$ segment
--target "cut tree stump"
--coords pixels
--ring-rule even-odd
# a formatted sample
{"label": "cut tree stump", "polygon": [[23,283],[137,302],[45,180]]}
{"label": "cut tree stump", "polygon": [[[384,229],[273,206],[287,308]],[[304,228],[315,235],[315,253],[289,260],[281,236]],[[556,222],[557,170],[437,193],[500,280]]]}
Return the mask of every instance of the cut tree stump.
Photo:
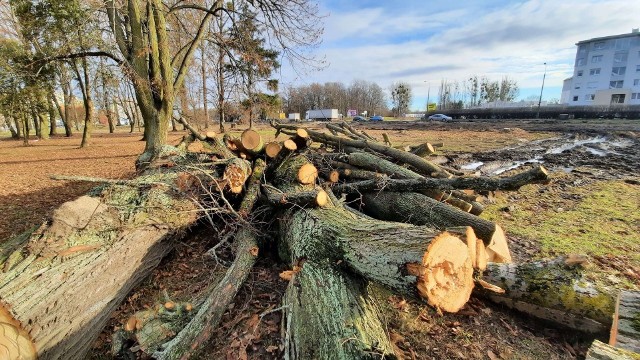
{"label": "cut tree stump", "polygon": [[[31,235],[25,243],[14,251],[0,264],[4,270],[0,282],[0,326],[4,330],[0,336],[0,344],[17,344],[5,358],[27,358],[34,348],[39,359],[85,359],[86,353],[109,319],[112,313],[132,289],[146,277],[172,248],[172,240],[196,220],[195,204],[186,199],[181,199],[173,189],[177,177],[175,173],[144,175],[136,179],[140,184],[153,183],[157,185],[107,185],[97,196],[84,196],[64,204],[54,212],[52,222]],[[164,181],[164,186],[156,184]]]}
{"label": "cut tree stump", "polygon": [[612,321],[615,299],[610,289],[602,287],[590,281],[584,277],[580,261],[576,262],[574,256],[517,264],[505,264],[489,263],[483,277],[485,281],[503,288],[506,292],[502,295],[494,294],[487,294],[488,298],[495,302],[500,303],[540,319],[546,320],[576,330],[592,333],[603,333],[608,331]]}
{"label": "cut tree stump", "polygon": [[616,300],[616,304],[610,336],[609,345],[635,352],[640,354],[640,292],[636,291],[621,291]]}

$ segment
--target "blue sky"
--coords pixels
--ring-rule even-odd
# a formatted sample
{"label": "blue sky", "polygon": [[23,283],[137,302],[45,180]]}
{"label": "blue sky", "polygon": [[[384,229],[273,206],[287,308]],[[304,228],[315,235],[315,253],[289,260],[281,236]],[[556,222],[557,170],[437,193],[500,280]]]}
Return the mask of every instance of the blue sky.
{"label": "blue sky", "polygon": [[287,69],[283,69],[283,81],[288,84],[298,85],[316,82],[340,81],[347,84],[356,79],[374,81],[387,90],[394,81],[405,81],[413,87],[413,108],[424,108],[428,92],[433,102],[441,80],[460,81],[472,75],[485,76],[495,81],[506,75],[518,81],[521,99],[539,95],[546,61],[546,76],[543,99],[560,98],[562,81],[572,74],[576,48],[575,42],[596,37],[629,33],[631,29],[640,27],[640,0],[560,0],[507,1],[503,0],[475,1],[471,0],[445,1],[416,0],[388,1],[361,0],[357,1],[321,0],[317,3],[325,16],[323,42],[316,52],[317,57],[325,57],[329,65],[323,70],[297,75]]}

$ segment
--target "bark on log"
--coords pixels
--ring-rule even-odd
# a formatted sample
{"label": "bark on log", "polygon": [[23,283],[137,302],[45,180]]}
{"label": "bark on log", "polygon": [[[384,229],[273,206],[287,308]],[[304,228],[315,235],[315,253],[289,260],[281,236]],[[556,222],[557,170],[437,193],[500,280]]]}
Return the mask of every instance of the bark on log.
{"label": "bark on log", "polygon": [[[385,161],[379,161],[379,166],[374,167],[374,170],[394,176],[402,178],[398,179],[389,179],[383,180],[377,179],[339,185],[333,188],[335,192],[369,192],[382,190],[389,191],[398,191],[415,192],[427,189],[447,190],[456,189],[470,189],[478,191],[495,191],[499,190],[514,191],[527,184],[542,183],[546,183],[549,181],[548,172],[541,166],[536,167],[528,171],[517,174],[513,176],[500,178],[488,177],[460,177],[448,179],[440,179],[416,177],[409,170],[402,168],[407,172],[401,172],[404,170],[397,170],[391,173],[387,172],[388,168],[384,167]],[[351,165],[372,168],[362,164],[364,163],[360,160],[365,157],[369,157],[369,154],[350,154],[349,158]],[[476,198],[474,195],[470,198]]]}
{"label": "bark on log", "polygon": [[[196,314],[184,328],[180,331],[176,337],[163,345],[161,349],[153,354],[157,360],[188,359],[195,357],[201,351],[203,346],[210,339],[222,316],[246,279],[257,259],[258,253],[257,234],[250,225],[245,225],[236,233],[234,245],[236,256],[234,261],[222,280],[208,292],[208,296],[200,306]],[[264,171],[265,165],[262,160],[257,160],[248,183],[247,193],[240,206],[239,214],[247,214],[255,205],[260,188],[260,182]]]}
{"label": "bark on log", "polygon": [[472,227],[477,237],[483,240],[487,251],[488,261],[495,262],[511,262],[511,258],[506,237],[500,226],[496,224],[437,201],[427,196],[416,193],[380,192],[378,193],[367,193],[363,194],[364,209],[366,213],[382,220],[395,221],[401,221],[417,225],[425,225],[441,229],[454,226],[468,226]]}
{"label": "bark on log", "polygon": [[495,302],[503,304],[538,318],[556,323],[569,328],[591,333],[601,333],[607,331],[612,321],[615,300],[610,289],[605,288],[591,282],[583,276],[581,266],[574,264],[571,258],[561,257],[551,260],[545,260],[520,264],[488,264],[483,276],[484,280],[505,289],[504,295],[488,294],[488,298]]}
{"label": "bark on log", "polygon": [[602,342],[596,339],[592,344],[588,351],[586,355],[585,360],[640,360],[640,354],[622,349],[615,348]]}
{"label": "bark on log", "polygon": [[613,324],[611,329],[609,345],[635,352],[640,354],[640,292],[625,291],[621,291],[616,300],[615,313],[613,319]]}
{"label": "bark on log", "polygon": [[[195,206],[191,201],[176,199],[172,190],[176,174],[167,173],[144,176],[140,180],[151,182],[166,182],[167,186],[154,186],[148,188],[114,185],[106,186],[99,197],[84,196],[64,204],[55,211],[50,225],[31,235],[29,241],[12,253],[3,263],[4,273],[0,280],[0,308],[4,309],[0,322],[5,331],[0,337],[0,343],[18,341],[20,348],[32,343],[39,359],[84,359],[87,352],[115,309],[132,289],[152,271],[172,246],[171,240],[179,230],[195,222]],[[23,335],[20,340],[6,340],[8,330]]]}
{"label": "bark on log", "polygon": [[448,312],[458,311],[468,300],[473,285],[472,276],[473,271],[466,244],[456,237],[427,227],[376,220],[359,216],[346,210],[340,203],[321,208],[290,211],[280,218],[280,243],[282,256],[293,264],[299,263],[303,259],[329,265],[341,263],[366,278],[375,281],[403,294],[413,296],[419,295],[424,298],[432,305]]}
{"label": "bark on log", "polygon": [[313,190],[297,192],[289,192],[287,193],[273,190],[268,187],[263,187],[263,192],[266,196],[266,200],[273,205],[278,206],[291,206],[306,207],[310,206],[317,207],[317,206],[322,207],[327,205],[329,200],[326,192],[319,187]]}
{"label": "bark on log", "polygon": [[366,295],[366,286],[363,282],[336,270],[329,266],[324,266],[308,261],[302,265],[302,269],[294,275],[287,289],[283,300],[284,316],[282,323],[282,337],[284,341],[284,358],[292,360],[299,359],[370,359],[395,358],[392,345],[389,340],[376,305]]}

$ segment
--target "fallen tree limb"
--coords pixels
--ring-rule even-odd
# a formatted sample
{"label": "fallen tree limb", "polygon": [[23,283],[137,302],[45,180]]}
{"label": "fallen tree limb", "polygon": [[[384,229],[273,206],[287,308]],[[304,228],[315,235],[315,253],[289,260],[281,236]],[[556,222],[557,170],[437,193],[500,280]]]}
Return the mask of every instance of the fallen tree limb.
{"label": "fallen tree limb", "polygon": [[356,193],[380,191],[400,191],[415,192],[427,189],[447,190],[458,189],[470,189],[478,191],[495,191],[499,190],[514,191],[527,184],[542,183],[548,183],[549,180],[548,173],[542,166],[538,166],[530,170],[508,177],[501,178],[483,177],[459,177],[447,179],[424,178],[423,177],[411,179],[375,179],[337,185],[331,189],[339,193]]}
{"label": "fallen tree limb", "polygon": [[[210,339],[222,316],[248,276],[256,261],[258,254],[257,234],[254,229],[249,226],[243,226],[236,235],[234,244],[236,257],[233,263],[219,283],[209,291],[205,301],[200,306],[192,320],[180,331],[176,337],[163,345],[161,350],[152,354],[157,360],[183,359],[189,359],[194,357],[202,350],[202,346]],[[256,196],[246,196],[240,206],[242,213],[247,213],[246,209],[251,210],[257,201],[257,194],[260,188],[260,180],[263,174],[265,166],[264,162],[257,161],[248,185],[247,192]]]}
{"label": "fallen tree limb", "polygon": [[482,239],[487,248],[488,260],[494,262],[511,262],[511,256],[509,251],[506,237],[500,226],[496,224],[437,201],[427,196],[418,193],[400,192],[385,192],[375,193],[363,193],[362,199],[366,213],[377,218],[390,221],[401,221],[417,225],[424,225],[441,229],[454,226],[471,226],[478,238]]}
{"label": "fallen tree limb", "polygon": [[504,289],[505,293],[501,295],[493,294],[487,294],[488,298],[495,302],[500,303],[538,318],[552,322],[576,330],[592,333],[600,333],[607,332],[614,312],[615,295],[611,294],[611,289],[601,287],[584,277],[580,261],[576,262],[570,257],[562,257],[550,260],[544,260],[520,264],[503,264],[489,263],[482,279]]}

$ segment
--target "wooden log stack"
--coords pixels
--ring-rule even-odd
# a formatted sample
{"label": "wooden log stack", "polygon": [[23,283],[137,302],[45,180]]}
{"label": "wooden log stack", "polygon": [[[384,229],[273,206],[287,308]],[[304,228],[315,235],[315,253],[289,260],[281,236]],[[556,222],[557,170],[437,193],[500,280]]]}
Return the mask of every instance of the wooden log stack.
{"label": "wooden log stack", "polygon": [[[181,359],[197,357],[260,255],[260,226],[278,225],[277,247],[280,258],[291,266],[288,287],[284,296],[282,329],[285,359],[326,358],[347,359],[396,356],[378,311],[367,292],[367,282],[375,282],[399,294],[420,299],[444,312],[457,312],[468,302],[475,285],[518,303],[530,301],[500,274],[519,274],[511,260],[507,238],[499,225],[479,217],[479,191],[513,191],[527,184],[549,182],[549,175],[542,165],[509,177],[491,178],[464,175],[429,161],[435,150],[430,143],[404,149],[391,147],[391,139],[379,140],[344,123],[328,126],[328,133],[273,122],[276,133],[290,136],[284,140],[265,143],[258,131],[248,128],[237,138],[210,133],[203,135],[180,119],[191,132],[176,149],[186,151],[192,141],[203,141],[208,152],[170,159],[172,166],[162,163],[164,177],[183,179],[154,186],[134,187],[140,191],[159,191],[190,200],[205,193],[207,199],[199,202],[200,216],[215,222],[207,208],[225,208],[225,221],[233,221],[235,260],[221,280],[193,299],[178,299],[179,321],[172,301],[159,306],[167,316],[134,315],[150,321],[126,323],[114,342],[114,355],[125,356],[128,343],[138,341],[140,350],[157,359]],[[56,358],[58,349],[74,351],[68,358],[83,358],[98,331],[82,332],[89,327],[101,329],[108,315],[140,276],[148,273],[160,255],[153,254],[153,264],[143,264],[145,253],[137,254],[131,267],[120,268],[118,280],[128,286],[114,287],[101,301],[111,305],[94,314],[87,311],[81,321],[60,321],[56,314],[75,314],[66,304],[78,307],[87,292],[62,292],[64,299],[51,298],[48,305],[22,306],[18,299],[25,292],[39,298],[40,277],[50,282],[66,273],[55,260],[63,251],[40,249],[38,254],[33,253],[36,239],[15,243],[11,251],[0,249],[0,266],[11,271],[0,283],[0,330],[0,352],[7,348],[11,357]],[[100,268],[110,248],[127,249],[137,246],[132,234],[137,221],[155,230],[159,225],[164,231],[152,234],[147,247],[153,247],[175,229],[194,223],[194,219],[177,223],[167,220],[159,224],[137,219],[153,209],[137,209],[132,215],[115,212],[104,198],[95,203],[106,208],[72,229],[76,238],[90,238],[108,219],[116,240],[67,251],[71,257],[80,252],[73,273],[84,274]],[[252,223],[252,210],[256,205],[272,207],[274,224]],[[611,307],[607,305],[602,309],[580,309],[576,316],[589,317],[597,310],[595,321],[603,321]],[[82,282],[87,289],[98,288],[109,279],[97,275]],[[37,236],[53,239],[59,230],[46,228]],[[105,194],[112,194],[111,188],[124,185],[107,181]],[[52,252],[50,262],[36,261],[47,252]],[[68,333],[81,338],[67,344]],[[29,285],[21,274],[35,280]],[[157,254],[165,254],[168,250],[162,246]],[[123,224],[116,219],[130,219]]]}

